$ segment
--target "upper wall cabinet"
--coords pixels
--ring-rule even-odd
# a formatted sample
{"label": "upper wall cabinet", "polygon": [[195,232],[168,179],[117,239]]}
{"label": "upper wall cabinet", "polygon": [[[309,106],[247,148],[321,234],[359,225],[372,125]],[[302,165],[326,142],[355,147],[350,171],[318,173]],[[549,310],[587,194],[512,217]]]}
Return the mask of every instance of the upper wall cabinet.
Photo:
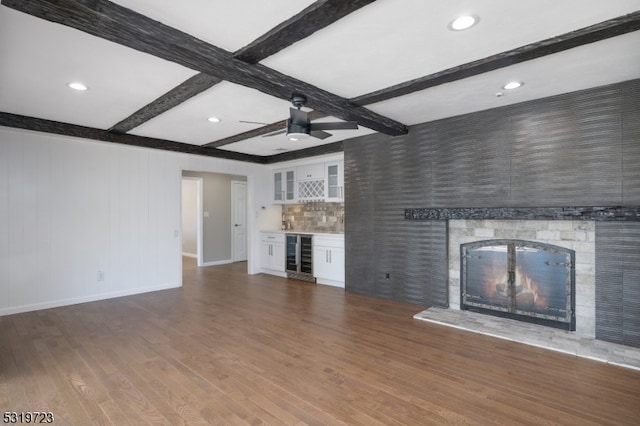
{"label": "upper wall cabinet", "polygon": [[337,161],[335,162],[325,163],[326,175],[326,193],[325,200],[328,202],[340,202],[344,201],[344,165],[343,161]]}
{"label": "upper wall cabinet", "polygon": [[318,164],[313,164],[301,166],[296,167],[296,169],[298,180],[317,180],[324,179],[325,175],[324,163],[316,163]]}
{"label": "upper wall cabinet", "polygon": [[344,202],[344,163],[342,159],[337,158],[330,161],[308,164],[294,165],[273,170],[272,188],[273,186],[272,199],[275,204],[314,202],[324,201],[331,202]]}
{"label": "upper wall cabinet", "polygon": [[301,202],[324,201],[326,184],[325,179],[325,170],[324,163],[319,163],[296,167],[296,170],[298,182],[297,181],[298,200]]}
{"label": "upper wall cabinet", "polygon": [[294,203],[297,199],[295,189],[296,180],[295,177],[295,168],[288,169],[276,170],[273,173],[273,202],[281,204],[284,203]]}

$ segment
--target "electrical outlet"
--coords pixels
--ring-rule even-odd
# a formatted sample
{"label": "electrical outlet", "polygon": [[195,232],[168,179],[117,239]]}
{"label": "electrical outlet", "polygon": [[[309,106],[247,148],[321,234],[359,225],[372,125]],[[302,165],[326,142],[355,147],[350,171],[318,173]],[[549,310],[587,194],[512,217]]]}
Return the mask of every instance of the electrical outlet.
{"label": "electrical outlet", "polygon": [[97,273],[97,280],[100,281],[104,281],[105,279],[105,272],[100,270]]}

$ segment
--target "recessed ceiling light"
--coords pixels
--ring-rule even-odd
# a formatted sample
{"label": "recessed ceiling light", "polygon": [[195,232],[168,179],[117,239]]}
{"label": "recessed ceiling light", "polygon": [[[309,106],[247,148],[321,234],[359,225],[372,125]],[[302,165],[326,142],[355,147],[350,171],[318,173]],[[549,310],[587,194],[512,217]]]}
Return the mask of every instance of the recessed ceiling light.
{"label": "recessed ceiling light", "polygon": [[449,28],[455,31],[460,31],[468,29],[475,25],[478,21],[478,18],[472,15],[463,15],[456,18],[449,24]]}
{"label": "recessed ceiling light", "polygon": [[208,121],[214,123],[218,123],[222,120],[220,118],[213,116],[208,118]]}
{"label": "recessed ceiling light", "polygon": [[84,91],[88,90],[88,87],[82,83],[78,82],[72,82],[68,84],[68,87],[78,91]]}
{"label": "recessed ceiling light", "polygon": [[513,81],[508,83],[503,86],[503,89],[508,90],[512,90],[520,87],[525,83],[518,81]]}

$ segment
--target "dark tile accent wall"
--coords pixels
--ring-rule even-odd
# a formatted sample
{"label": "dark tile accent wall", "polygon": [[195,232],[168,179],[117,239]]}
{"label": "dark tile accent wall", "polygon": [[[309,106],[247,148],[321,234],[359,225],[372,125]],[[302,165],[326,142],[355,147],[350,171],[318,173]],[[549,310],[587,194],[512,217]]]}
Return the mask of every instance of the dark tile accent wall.
{"label": "dark tile accent wall", "polygon": [[631,346],[640,347],[640,223],[632,222],[621,224],[606,222],[598,222],[596,226],[596,334],[597,338],[615,343]]}
{"label": "dark tile accent wall", "polygon": [[[345,194],[346,289],[419,304],[446,306],[445,292],[437,290],[447,284],[446,255],[438,250],[444,243],[445,230],[435,231],[440,225],[426,220],[421,229],[412,221],[404,221],[404,208],[618,206],[640,206],[640,79],[413,126],[407,135],[392,137],[376,134],[345,141]],[[422,276],[423,289],[416,290],[415,285],[386,279],[386,271],[392,276],[401,276],[407,258],[419,263],[412,271]],[[625,226],[625,222],[615,222],[606,226]],[[415,254],[416,247],[422,251],[419,259]]]}
{"label": "dark tile accent wall", "polygon": [[623,156],[622,169],[623,179],[622,183],[623,199],[623,204],[628,205],[640,205],[640,96],[640,84],[632,85],[625,89],[622,120],[622,144]]}
{"label": "dark tile accent wall", "polygon": [[404,206],[423,203],[422,194],[406,182],[429,182],[431,177],[429,165],[418,162],[407,165],[407,158],[424,158],[428,153],[428,147],[407,143],[404,137],[389,140],[379,135],[371,138],[367,144],[353,147],[357,152],[347,156],[345,151],[345,174],[347,198],[345,202],[346,274],[347,290],[424,306],[448,306],[448,288],[439,284],[447,282],[447,261],[446,222],[439,221],[408,222],[404,220]]}
{"label": "dark tile accent wall", "polygon": [[511,129],[510,133],[511,167],[510,206],[579,206],[620,205],[622,201],[622,163],[623,159],[621,118],[622,96],[621,86],[616,85],[552,98],[542,101],[525,103],[513,108],[509,118]]}

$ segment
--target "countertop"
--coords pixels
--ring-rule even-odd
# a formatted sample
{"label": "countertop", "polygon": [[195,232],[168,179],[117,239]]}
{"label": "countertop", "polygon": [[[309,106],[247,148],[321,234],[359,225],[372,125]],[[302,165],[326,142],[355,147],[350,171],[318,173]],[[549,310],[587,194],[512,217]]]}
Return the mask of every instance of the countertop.
{"label": "countertop", "polygon": [[297,230],[262,230],[259,232],[270,233],[295,234],[309,235],[326,236],[344,236],[344,233],[337,233],[321,232],[317,232]]}

